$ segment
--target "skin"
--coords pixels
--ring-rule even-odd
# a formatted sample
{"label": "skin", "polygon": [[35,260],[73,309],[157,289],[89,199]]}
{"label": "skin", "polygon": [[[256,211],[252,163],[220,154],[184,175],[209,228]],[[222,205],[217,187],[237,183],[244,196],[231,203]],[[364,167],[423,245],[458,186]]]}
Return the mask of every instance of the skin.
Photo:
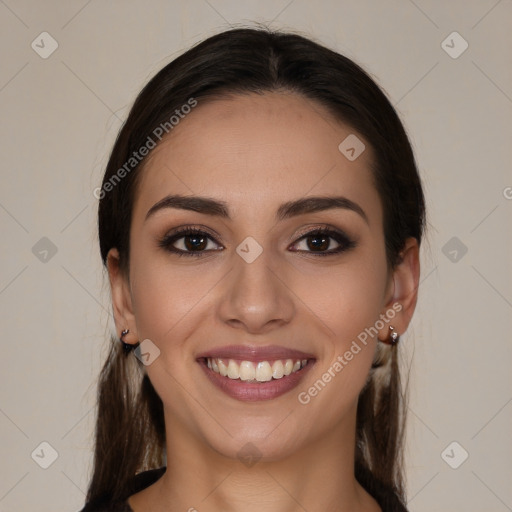
{"label": "skin", "polygon": [[[419,273],[418,245],[414,239],[407,240],[402,261],[395,269],[388,268],[385,253],[382,206],[370,172],[372,150],[367,140],[365,151],[352,163],[338,149],[339,143],[355,130],[334,119],[323,107],[294,93],[269,93],[229,97],[199,104],[152,153],[145,166],[135,200],[130,235],[130,275],[120,272],[117,249],[110,250],[108,264],[117,332],[129,327],[126,343],[149,339],[160,349],[160,356],[145,369],[164,404],[167,442],[167,472],[158,482],[128,500],[134,512],[187,510],[212,511],[380,511],[378,504],[355,480],[353,471],[357,398],[366,381],[378,341],[374,338],[306,405],[299,403],[297,393],[308,390],[350,347],[353,340],[398,302],[402,308],[390,322],[398,333],[406,331],[415,307]],[[198,353],[227,344],[281,345],[314,354],[317,362],[297,388],[273,400],[246,403],[227,396],[211,384],[196,361]],[[331,209],[278,221],[273,217],[280,204],[308,196],[341,195],[362,207],[368,219],[349,209]],[[208,242],[209,251],[198,257],[180,257],[158,246],[158,241],[176,227],[197,226],[211,232],[215,239]],[[145,220],[148,209],[168,194],[207,196],[227,203],[232,220],[174,208],[160,210]],[[357,244],[344,252],[324,257],[317,255],[302,234],[326,224],[343,231]],[[264,248],[262,254],[250,265],[235,252],[236,247],[250,235]],[[255,445],[262,459],[248,468],[236,454],[248,443]],[[389,335],[387,322],[376,337],[382,341]],[[185,250],[183,238],[173,244]],[[333,239],[328,249],[339,246]]]}

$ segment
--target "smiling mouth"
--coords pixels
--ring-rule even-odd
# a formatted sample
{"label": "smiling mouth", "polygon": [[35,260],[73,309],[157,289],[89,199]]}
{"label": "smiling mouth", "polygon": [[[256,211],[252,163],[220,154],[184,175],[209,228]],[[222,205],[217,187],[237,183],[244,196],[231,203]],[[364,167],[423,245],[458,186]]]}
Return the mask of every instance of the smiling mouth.
{"label": "smiling mouth", "polygon": [[261,383],[268,382],[272,380],[278,380],[300,371],[307,366],[311,359],[285,359],[254,361],[207,357],[203,359],[203,363],[214,372],[228,379],[242,381],[250,383]]}
{"label": "smiling mouth", "polygon": [[313,354],[277,345],[258,346],[250,345],[228,345],[228,346],[213,348],[196,356],[196,360],[202,369],[209,382],[224,393],[237,400],[251,402],[264,401],[274,399],[290,392],[302,382],[315,365],[317,359]]}

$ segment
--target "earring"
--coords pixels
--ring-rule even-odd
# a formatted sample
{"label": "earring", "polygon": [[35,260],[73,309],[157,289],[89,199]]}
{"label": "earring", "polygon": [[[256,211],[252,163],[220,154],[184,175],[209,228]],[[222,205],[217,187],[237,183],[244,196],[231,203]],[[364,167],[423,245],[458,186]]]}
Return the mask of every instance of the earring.
{"label": "earring", "polygon": [[130,332],[129,329],[124,329],[121,333],[120,340],[123,345],[123,349],[125,353],[126,354],[127,354],[133,349],[133,345],[124,342],[123,338]]}
{"label": "earring", "polygon": [[400,338],[399,334],[395,331],[394,327],[390,326],[389,327],[389,331],[388,336],[385,340],[381,340],[383,343],[394,346],[394,345],[398,344]]}

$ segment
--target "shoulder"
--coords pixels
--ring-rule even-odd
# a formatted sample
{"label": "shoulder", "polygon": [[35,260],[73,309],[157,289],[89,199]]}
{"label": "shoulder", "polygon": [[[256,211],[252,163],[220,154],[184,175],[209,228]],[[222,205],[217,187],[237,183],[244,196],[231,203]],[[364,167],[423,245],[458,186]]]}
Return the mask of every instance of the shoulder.
{"label": "shoulder", "polygon": [[142,472],[134,476],[127,485],[127,489],[123,497],[119,500],[114,501],[109,494],[104,495],[92,501],[87,502],[84,507],[80,512],[133,512],[127,501],[131,495],[141,491],[154,483],[165,473],[166,467],[160,467],[162,468],[153,469]]}

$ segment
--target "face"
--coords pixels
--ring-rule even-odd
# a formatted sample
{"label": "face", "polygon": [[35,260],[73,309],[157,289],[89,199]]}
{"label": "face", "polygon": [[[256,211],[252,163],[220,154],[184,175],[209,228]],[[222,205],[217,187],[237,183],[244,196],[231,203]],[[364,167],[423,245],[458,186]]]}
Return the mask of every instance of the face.
{"label": "face", "polygon": [[[264,458],[274,460],[314,445],[332,434],[348,433],[354,427],[357,398],[366,381],[376,348],[375,328],[384,339],[390,324],[397,325],[401,314],[396,306],[396,283],[386,261],[381,202],[370,172],[372,152],[367,140],[330,116],[322,106],[295,94],[268,93],[233,97],[199,104],[154,151],[143,169],[134,204],[130,238],[130,274],[125,277],[111,277],[118,330],[129,326],[135,340],[149,340],[150,353],[158,354],[145,369],[164,404],[167,433],[193,440],[196,445],[233,458],[250,441]],[[365,151],[350,161],[337,147],[351,133],[365,143]],[[208,199],[193,204],[173,202],[168,196]]]}

